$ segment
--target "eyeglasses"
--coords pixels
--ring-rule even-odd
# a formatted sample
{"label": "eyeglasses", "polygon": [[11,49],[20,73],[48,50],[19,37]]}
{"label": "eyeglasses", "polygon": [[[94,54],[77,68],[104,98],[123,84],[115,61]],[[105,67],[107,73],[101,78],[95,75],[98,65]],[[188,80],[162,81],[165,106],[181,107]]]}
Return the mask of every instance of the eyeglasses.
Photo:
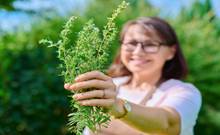
{"label": "eyeglasses", "polygon": [[156,42],[148,41],[143,42],[133,41],[129,41],[131,42],[122,43],[123,46],[125,50],[129,52],[133,52],[136,48],[138,44],[141,44],[141,46],[144,51],[144,52],[149,53],[157,53],[159,50],[161,45],[165,45],[165,43]]}

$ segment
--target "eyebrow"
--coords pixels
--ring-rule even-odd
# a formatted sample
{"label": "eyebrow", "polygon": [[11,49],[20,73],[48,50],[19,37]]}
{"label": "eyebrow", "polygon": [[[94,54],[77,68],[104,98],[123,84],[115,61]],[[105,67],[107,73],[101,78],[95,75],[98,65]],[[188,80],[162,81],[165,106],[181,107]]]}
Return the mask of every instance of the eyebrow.
{"label": "eyebrow", "polygon": [[127,42],[152,42],[150,43],[156,42],[160,42],[158,41],[146,40],[142,41],[134,40],[134,39]]}

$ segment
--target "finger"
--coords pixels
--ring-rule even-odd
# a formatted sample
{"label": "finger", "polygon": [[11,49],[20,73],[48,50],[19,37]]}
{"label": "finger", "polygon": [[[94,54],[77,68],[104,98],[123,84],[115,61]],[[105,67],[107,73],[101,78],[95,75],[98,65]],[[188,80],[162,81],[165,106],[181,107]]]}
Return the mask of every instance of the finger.
{"label": "finger", "polygon": [[93,90],[91,91],[86,92],[82,93],[76,94],[72,97],[76,100],[83,100],[91,98],[116,98],[116,94],[117,96],[116,92],[108,90]]}
{"label": "finger", "polygon": [[85,100],[79,101],[80,105],[87,106],[95,106],[108,107],[112,106],[114,103],[114,99],[93,99],[89,100]]}
{"label": "finger", "polygon": [[93,90],[91,91],[85,92],[73,95],[73,98],[76,100],[82,100],[92,98],[102,98],[104,95],[104,91],[102,90]]}
{"label": "finger", "polygon": [[64,86],[65,89],[70,90],[70,88],[71,84],[67,83],[65,83]]}
{"label": "finger", "polygon": [[92,72],[87,72],[76,77],[75,80],[76,81],[83,81],[93,79],[98,79],[107,81],[108,80],[112,78],[99,71],[90,71]]}
{"label": "finger", "polygon": [[105,81],[97,80],[93,79],[95,80],[91,80],[80,82],[75,83],[70,86],[70,89],[73,90],[79,90],[91,88],[93,87],[94,88],[104,89],[108,88],[106,89],[110,88],[114,88],[113,84]]}
{"label": "finger", "polygon": [[108,98],[114,98],[112,99],[116,98],[117,94],[116,91],[108,90],[110,89],[105,89],[104,91],[104,95],[103,93],[104,97],[102,97],[107,99]]}

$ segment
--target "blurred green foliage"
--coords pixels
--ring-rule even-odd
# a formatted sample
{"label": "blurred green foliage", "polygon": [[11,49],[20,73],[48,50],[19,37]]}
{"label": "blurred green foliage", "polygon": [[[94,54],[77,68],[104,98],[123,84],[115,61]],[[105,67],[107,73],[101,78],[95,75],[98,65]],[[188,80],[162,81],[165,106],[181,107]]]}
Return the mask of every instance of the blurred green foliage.
{"label": "blurred green foliage", "polygon": [[[0,135],[10,134],[11,135],[36,135],[40,134],[44,135],[53,134],[68,134],[66,129],[67,117],[66,117],[70,110],[69,109],[68,97],[69,93],[63,90],[63,79],[57,75],[60,71],[57,69],[58,63],[55,50],[38,45],[38,41],[43,38],[47,37],[52,40],[56,41],[64,24],[65,18],[58,18],[51,20],[39,23],[38,21],[31,32],[18,32],[14,34],[6,34],[0,37]],[[220,18],[215,17],[210,1],[206,0],[204,3],[196,1],[191,8],[183,9],[179,16],[175,18],[166,18],[175,29],[178,35],[189,66],[190,73],[186,81],[191,82],[197,86],[203,95],[203,104],[195,130],[195,135],[213,135],[220,132],[220,104],[218,103],[220,96],[219,74],[220,72],[220,46],[218,45],[220,42]],[[118,0],[113,0],[109,1],[101,0],[94,0],[88,7],[77,22],[74,29],[78,32],[81,27],[88,19],[93,18],[96,24],[101,28],[106,22],[106,16],[110,15],[113,8],[121,2]],[[117,24],[119,28],[128,20],[141,16],[149,16],[158,15],[159,11],[152,8],[150,4],[144,2],[144,0],[127,0],[131,3],[129,8],[117,19]],[[112,51],[116,52],[118,46],[120,46],[116,40]]]}
{"label": "blurred green foliage", "polygon": [[57,70],[58,62],[56,59],[56,54],[55,50],[51,50],[37,45],[38,41],[45,36],[50,36],[56,39],[62,23],[60,20],[54,20],[49,23],[43,23],[39,26],[34,27],[31,32],[19,32],[15,34],[5,35],[0,38],[0,61],[1,59],[0,68],[0,134],[4,135],[8,134],[12,135],[27,134],[37,135],[41,134],[65,134],[65,122],[68,109],[67,94],[62,88],[62,77],[57,76],[58,72]]}
{"label": "blurred green foliage", "polygon": [[12,5],[12,3],[16,0],[1,0],[0,3],[0,8],[3,8],[9,10],[13,10],[14,9]]}
{"label": "blurred green foliage", "polygon": [[215,16],[212,6],[209,0],[207,0],[203,3],[199,2],[195,2],[191,8],[182,10],[181,14],[176,18],[172,22],[178,34],[189,68],[189,75],[187,79],[190,83],[191,82],[198,87],[202,94],[203,101],[201,110],[199,116],[198,122],[195,129],[195,133],[199,135],[213,135],[220,132],[220,105],[218,102],[220,98],[220,84],[220,76],[219,78],[220,70],[220,45],[219,47],[220,39],[219,37],[220,33],[220,19]]}

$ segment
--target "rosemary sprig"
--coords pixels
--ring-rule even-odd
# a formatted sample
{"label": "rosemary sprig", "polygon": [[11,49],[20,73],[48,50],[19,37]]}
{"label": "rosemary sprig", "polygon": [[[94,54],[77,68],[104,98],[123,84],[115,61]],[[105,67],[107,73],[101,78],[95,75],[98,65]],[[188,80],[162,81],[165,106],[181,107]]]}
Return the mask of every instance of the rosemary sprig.
{"label": "rosemary sprig", "polygon": [[[62,62],[60,65],[62,72],[61,74],[63,75],[66,83],[73,83],[76,76],[83,73],[95,70],[98,70],[104,72],[108,67],[111,63],[111,57],[110,59],[111,54],[110,49],[112,43],[115,38],[118,31],[114,22],[119,13],[128,6],[127,2],[123,1],[113,13],[111,17],[107,18],[107,23],[104,28],[101,34],[99,28],[95,26],[93,20],[89,20],[84,26],[82,30],[77,34],[77,40],[73,42],[73,36],[75,36],[74,27],[74,23],[78,17],[71,17],[67,22],[62,31],[60,35],[61,39],[56,44],[51,41],[43,39],[39,42],[46,44],[50,47],[57,47],[58,57]],[[87,126],[94,132],[98,129],[96,128],[101,126],[107,126],[110,119],[109,114],[105,112],[104,108],[100,107],[95,107],[81,106],[76,102],[72,98],[71,105],[72,113],[69,114],[69,121],[68,126],[70,131],[78,135],[82,134],[82,130]],[[90,89],[84,89],[79,92],[87,91]]]}

